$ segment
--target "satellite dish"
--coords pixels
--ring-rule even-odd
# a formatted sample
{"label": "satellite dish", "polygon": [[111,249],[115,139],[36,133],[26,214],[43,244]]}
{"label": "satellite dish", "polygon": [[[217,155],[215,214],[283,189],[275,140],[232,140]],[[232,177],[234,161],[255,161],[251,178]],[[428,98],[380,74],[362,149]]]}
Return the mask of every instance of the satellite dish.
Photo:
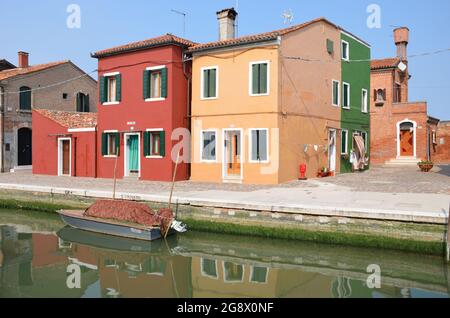
{"label": "satellite dish", "polygon": [[294,18],[294,15],[291,9],[288,9],[283,12],[282,16],[284,20],[284,24],[291,24]]}
{"label": "satellite dish", "polygon": [[398,67],[401,72],[405,72],[407,68],[407,66],[404,62],[400,62],[398,66]]}

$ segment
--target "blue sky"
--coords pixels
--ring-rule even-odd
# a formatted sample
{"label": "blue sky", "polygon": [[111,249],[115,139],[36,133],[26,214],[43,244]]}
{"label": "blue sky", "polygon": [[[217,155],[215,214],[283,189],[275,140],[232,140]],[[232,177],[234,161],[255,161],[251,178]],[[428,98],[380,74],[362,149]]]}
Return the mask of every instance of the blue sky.
{"label": "blue sky", "polygon": [[[0,56],[16,63],[18,49],[30,52],[30,63],[35,64],[64,59],[70,59],[88,72],[96,69],[96,60],[91,58],[89,53],[97,50],[148,38],[170,32],[179,36],[183,36],[183,24],[181,16],[171,12],[171,8],[188,12],[186,37],[194,41],[203,42],[216,40],[218,34],[215,12],[220,9],[237,5],[235,0],[132,0],[124,1],[90,0],[50,0],[26,1],[24,6],[15,0],[0,0],[1,15],[0,22],[1,35]],[[301,23],[322,16],[341,26],[372,44],[372,58],[378,58],[395,56],[395,48],[393,43],[392,30],[395,26],[408,26],[411,30],[409,54],[414,54],[450,48],[450,0],[421,1],[417,0],[316,0],[312,1],[294,0],[239,0],[238,6],[239,18],[239,34],[243,35],[268,31],[284,27],[282,13],[290,8],[294,14],[293,24]],[[444,119],[450,119],[450,105],[447,95],[450,90],[450,52],[437,55],[410,59],[410,71],[413,77],[410,83],[410,100],[428,100],[429,114]],[[365,8],[373,2],[381,7],[381,29],[368,29],[366,22],[368,15]],[[66,10],[68,5],[74,3],[81,7],[81,29],[69,29],[66,25],[68,14]]]}

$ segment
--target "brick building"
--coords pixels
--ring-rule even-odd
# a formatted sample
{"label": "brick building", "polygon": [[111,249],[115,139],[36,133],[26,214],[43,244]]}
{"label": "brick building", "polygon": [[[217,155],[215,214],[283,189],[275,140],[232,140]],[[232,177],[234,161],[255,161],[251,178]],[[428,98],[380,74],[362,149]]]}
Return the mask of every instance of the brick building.
{"label": "brick building", "polygon": [[420,101],[410,102],[408,96],[409,66],[407,55],[407,47],[409,39],[409,29],[405,27],[394,29],[394,39],[397,50],[397,57],[371,61],[371,89],[373,96],[370,109],[371,127],[371,162],[375,164],[416,164],[418,161],[428,159],[432,161],[436,146],[433,142],[439,120],[428,115],[426,101]]}
{"label": "brick building", "polygon": [[2,172],[18,169],[29,168],[32,163],[32,109],[50,109],[63,111],[96,112],[97,88],[96,81],[70,61],[65,61],[29,66],[29,54],[25,52],[18,52],[18,67],[5,60],[0,60],[0,139],[2,146],[0,150],[0,167]]}
{"label": "brick building", "polygon": [[432,139],[433,141],[433,161],[437,163],[444,164],[450,164],[450,121],[440,121],[437,127],[437,130]]}

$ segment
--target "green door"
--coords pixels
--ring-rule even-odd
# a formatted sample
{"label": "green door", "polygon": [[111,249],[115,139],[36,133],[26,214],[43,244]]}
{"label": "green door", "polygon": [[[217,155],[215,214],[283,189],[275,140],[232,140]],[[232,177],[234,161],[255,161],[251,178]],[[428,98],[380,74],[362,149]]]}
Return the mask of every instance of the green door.
{"label": "green door", "polygon": [[128,167],[130,172],[138,172],[139,170],[139,139],[137,135],[130,135],[128,141],[128,147],[129,151],[128,152],[129,155],[128,160]]}

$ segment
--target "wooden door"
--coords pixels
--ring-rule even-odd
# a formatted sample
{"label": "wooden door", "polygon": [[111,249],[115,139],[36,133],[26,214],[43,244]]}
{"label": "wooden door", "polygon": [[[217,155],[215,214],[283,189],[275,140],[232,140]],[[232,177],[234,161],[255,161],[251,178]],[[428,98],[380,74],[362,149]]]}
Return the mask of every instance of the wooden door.
{"label": "wooden door", "polygon": [[413,137],[413,132],[409,130],[402,130],[400,133],[400,151],[401,156],[414,156],[414,144],[413,140],[414,136]]}
{"label": "wooden door", "polygon": [[228,175],[239,175],[241,174],[240,151],[240,136],[239,132],[229,132],[229,136],[228,161]]}
{"label": "wooden door", "polygon": [[65,175],[70,175],[70,141],[68,140],[63,140],[62,143],[62,174]]}

